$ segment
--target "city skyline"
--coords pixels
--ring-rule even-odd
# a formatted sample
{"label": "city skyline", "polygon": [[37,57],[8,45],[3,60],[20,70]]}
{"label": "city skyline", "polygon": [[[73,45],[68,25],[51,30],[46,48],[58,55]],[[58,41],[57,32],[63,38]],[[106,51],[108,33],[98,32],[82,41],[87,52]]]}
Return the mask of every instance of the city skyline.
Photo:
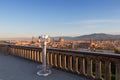
{"label": "city skyline", "polygon": [[38,36],[42,34],[47,34],[51,36],[76,36],[94,33],[101,33],[116,34],[120,34],[120,30],[119,32],[120,26],[120,4],[119,6],[120,1],[118,0],[93,0],[0,0],[0,25],[1,29],[0,30],[0,38],[8,38],[21,37],[25,37]]}

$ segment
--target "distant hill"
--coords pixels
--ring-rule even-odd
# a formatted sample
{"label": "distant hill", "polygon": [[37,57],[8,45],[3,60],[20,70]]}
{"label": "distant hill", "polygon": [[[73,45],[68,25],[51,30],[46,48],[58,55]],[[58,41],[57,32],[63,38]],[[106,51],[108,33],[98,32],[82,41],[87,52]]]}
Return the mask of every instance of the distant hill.
{"label": "distant hill", "polygon": [[[66,40],[90,40],[88,39],[93,38],[95,40],[113,40],[120,39],[120,35],[114,35],[102,33],[95,33],[93,34],[85,35],[73,37],[62,37]],[[59,37],[54,37],[55,39],[59,39]]]}
{"label": "distant hill", "polygon": [[82,39],[87,40],[89,39],[92,38],[95,40],[109,40],[120,39],[120,35],[114,35],[102,33],[93,33],[95,34],[86,35],[75,37],[77,39],[81,39],[84,40]]}

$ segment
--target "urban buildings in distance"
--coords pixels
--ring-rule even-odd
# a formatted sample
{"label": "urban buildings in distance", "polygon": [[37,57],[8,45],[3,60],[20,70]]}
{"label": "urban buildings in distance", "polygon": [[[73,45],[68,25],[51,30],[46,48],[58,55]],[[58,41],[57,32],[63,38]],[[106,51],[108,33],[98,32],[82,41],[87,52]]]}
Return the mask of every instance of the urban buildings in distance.
{"label": "urban buildings in distance", "polygon": [[[47,43],[47,47],[52,48],[66,49],[79,50],[85,50],[94,51],[109,50],[113,51],[116,47],[120,47],[120,42],[119,38],[118,40],[95,40],[92,38],[91,38],[88,40],[66,40],[62,37],[61,37],[57,40],[56,40],[53,38],[51,39],[49,43]],[[34,46],[41,47],[41,41],[37,39],[36,40],[33,36],[31,39],[32,40],[7,40],[6,42],[10,44],[18,45],[23,46]]]}

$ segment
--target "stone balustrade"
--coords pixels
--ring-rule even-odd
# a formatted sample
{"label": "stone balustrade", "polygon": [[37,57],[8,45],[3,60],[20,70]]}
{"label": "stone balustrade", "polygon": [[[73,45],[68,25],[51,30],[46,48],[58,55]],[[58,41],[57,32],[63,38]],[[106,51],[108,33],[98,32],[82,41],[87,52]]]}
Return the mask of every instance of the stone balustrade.
{"label": "stone balustrade", "polygon": [[[70,72],[75,73],[82,76],[97,80],[112,80],[111,76],[115,76],[114,80],[120,80],[120,54],[101,53],[93,52],[84,52],[73,50],[56,49],[54,48],[47,48],[47,64],[60,69]],[[37,62],[42,63],[42,48],[36,47],[27,47],[23,46],[7,45],[0,45],[0,49],[1,53],[6,53],[11,55],[16,56],[27,59]],[[113,66],[110,65],[115,64],[114,66],[116,68],[112,68]],[[116,72],[113,75],[112,70]],[[114,69],[116,70],[113,70]]]}

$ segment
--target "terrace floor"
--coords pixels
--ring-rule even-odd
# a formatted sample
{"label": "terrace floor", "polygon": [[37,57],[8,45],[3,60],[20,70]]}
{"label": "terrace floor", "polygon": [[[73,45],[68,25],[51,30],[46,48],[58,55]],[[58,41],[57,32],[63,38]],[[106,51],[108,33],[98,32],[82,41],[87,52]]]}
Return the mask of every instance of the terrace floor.
{"label": "terrace floor", "polygon": [[89,80],[85,78],[78,75],[66,72],[58,69],[52,68],[51,67],[52,73],[53,74],[49,74],[51,75],[45,77],[41,77],[36,74],[39,69],[38,70],[37,66],[41,65],[32,61],[16,57],[10,55],[0,54],[0,80]]}

